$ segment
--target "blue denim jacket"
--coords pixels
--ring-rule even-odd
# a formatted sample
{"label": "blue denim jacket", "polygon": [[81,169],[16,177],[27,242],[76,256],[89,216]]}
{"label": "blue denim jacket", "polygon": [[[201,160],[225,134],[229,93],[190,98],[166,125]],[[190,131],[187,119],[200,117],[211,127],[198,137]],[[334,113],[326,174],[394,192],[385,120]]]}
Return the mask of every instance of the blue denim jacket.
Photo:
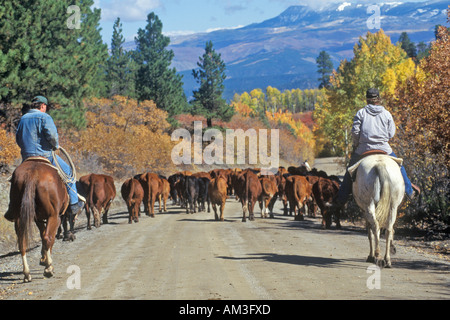
{"label": "blue denim jacket", "polygon": [[16,135],[16,141],[21,149],[22,161],[33,156],[42,156],[48,158],[52,158],[52,149],[59,148],[58,135],[56,127],[51,116],[36,109],[31,109],[21,118]]}

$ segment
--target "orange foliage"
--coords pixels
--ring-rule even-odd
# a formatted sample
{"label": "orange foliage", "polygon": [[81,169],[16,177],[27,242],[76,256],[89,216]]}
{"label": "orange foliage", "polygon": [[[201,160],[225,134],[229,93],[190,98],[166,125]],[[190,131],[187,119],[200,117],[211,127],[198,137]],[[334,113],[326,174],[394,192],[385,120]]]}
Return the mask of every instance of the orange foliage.
{"label": "orange foliage", "polygon": [[163,171],[172,166],[171,155],[173,144],[169,135],[165,131],[170,127],[166,120],[167,116],[166,112],[157,108],[153,102],[147,101],[138,104],[135,100],[117,96],[110,99],[93,99],[87,103],[87,129],[81,132],[72,132],[70,138],[66,133],[64,140],[74,156],[78,155],[78,163],[85,164],[85,171],[103,171],[118,177],[150,171],[155,172]]}
{"label": "orange foliage", "polygon": [[271,121],[278,123],[285,124],[289,125],[295,133],[297,137],[304,141],[305,146],[314,151],[315,145],[315,141],[314,136],[311,130],[300,120],[295,120],[291,112],[287,111],[284,112],[279,110],[274,113],[270,112],[266,112],[267,118]]}
{"label": "orange foliage", "polygon": [[[403,85],[398,87],[394,95],[388,98],[388,104],[391,108],[399,129],[393,147],[398,155],[405,160],[405,167],[412,181],[420,186],[422,191],[419,202],[408,208],[411,212],[406,215],[410,220],[440,219],[450,223],[450,203],[449,199],[450,171],[450,63],[450,34],[446,28],[440,26],[437,40],[432,43],[429,56],[421,60],[419,67],[420,72],[406,81]],[[447,14],[450,15],[450,8]]]}
{"label": "orange foliage", "polygon": [[249,107],[248,105],[241,102],[232,102],[231,106],[234,107],[234,108],[236,112],[237,113],[245,117],[255,116],[256,114],[255,110]]}
{"label": "orange foliage", "polygon": [[20,149],[16,143],[14,134],[9,133],[4,129],[0,127],[0,168],[5,165],[11,164],[11,163],[20,158]]}

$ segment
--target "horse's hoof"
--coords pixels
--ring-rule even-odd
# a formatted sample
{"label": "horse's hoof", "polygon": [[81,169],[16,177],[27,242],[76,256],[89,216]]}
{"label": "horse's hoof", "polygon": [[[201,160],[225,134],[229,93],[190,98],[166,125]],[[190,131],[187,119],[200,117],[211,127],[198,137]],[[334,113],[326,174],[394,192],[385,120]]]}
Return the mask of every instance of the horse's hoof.
{"label": "horse's hoof", "polygon": [[383,259],[378,259],[375,264],[381,269],[385,268],[387,264],[385,260]]}
{"label": "horse's hoof", "polygon": [[65,235],[64,236],[63,241],[65,242],[69,241],[71,242],[75,241],[76,237],[71,231],[70,233],[69,233]]}
{"label": "horse's hoof", "polygon": [[48,268],[44,270],[44,275],[46,278],[50,278],[54,276],[54,270],[53,266],[49,266]]}
{"label": "horse's hoof", "polygon": [[371,256],[368,256],[367,260],[366,261],[366,262],[371,263],[375,263],[375,257]]}
{"label": "horse's hoof", "polygon": [[32,280],[30,275],[25,275],[23,282],[26,283],[30,283],[31,281]]}

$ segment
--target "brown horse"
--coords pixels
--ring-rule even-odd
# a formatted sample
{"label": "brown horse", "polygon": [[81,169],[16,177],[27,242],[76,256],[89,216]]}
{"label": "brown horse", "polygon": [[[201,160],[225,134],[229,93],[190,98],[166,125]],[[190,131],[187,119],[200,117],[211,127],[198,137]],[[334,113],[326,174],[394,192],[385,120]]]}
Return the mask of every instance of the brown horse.
{"label": "brown horse", "polygon": [[8,210],[4,217],[15,224],[15,229],[18,239],[19,249],[22,257],[24,278],[24,282],[30,282],[31,278],[26,256],[27,247],[32,239],[32,223],[35,222],[39,229],[42,242],[41,258],[40,264],[45,266],[44,277],[53,277],[53,272],[52,259],[51,254],[57,230],[60,224],[60,215],[64,215],[69,203],[69,197],[65,186],[56,169],[49,164],[45,158],[25,161],[14,171],[11,182],[10,197],[10,201]]}

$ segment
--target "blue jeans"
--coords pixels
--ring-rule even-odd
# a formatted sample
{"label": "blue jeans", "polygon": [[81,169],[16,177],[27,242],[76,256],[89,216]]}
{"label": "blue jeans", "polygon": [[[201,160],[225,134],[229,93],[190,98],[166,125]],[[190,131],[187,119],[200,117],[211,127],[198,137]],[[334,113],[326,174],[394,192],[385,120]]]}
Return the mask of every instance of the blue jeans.
{"label": "blue jeans", "polygon": [[[343,181],[340,186],[337,196],[336,201],[339,203],[344,204],[347,202],[350,195],[352,191],[352,179],[347,169]],[[409,198],[413,195],[413,191],[410,179],[408,177],[405,169],[402,165],[400,169],[404,180],[405,186],[405,192]],[[350,167],[357,163],[360,159],[361,155],[353,153],[350,160],[348,167]],[[397,157],[393,151],[390,156],[397,158]]]}
{"label": "blue jeans", "polygon": [[[66,185],[70,200],[70,205],[79,203],[76,185],[76,182],[73,183],[66,183]],[[59,164],[59,165],[66,175],[71,175],[72,171],[69,165],[65,162],[57,155],[56,156],[57,160]],[[53,157],[49,157],[50,162],[54,165],[56,165],[56,164]]]}

